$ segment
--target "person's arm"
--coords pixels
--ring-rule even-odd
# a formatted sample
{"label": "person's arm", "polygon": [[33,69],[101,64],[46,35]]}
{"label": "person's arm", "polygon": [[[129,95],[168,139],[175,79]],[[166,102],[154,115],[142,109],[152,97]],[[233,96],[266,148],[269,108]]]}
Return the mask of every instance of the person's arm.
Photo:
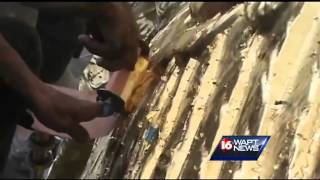
{"label": "person's arm", "polygon": [[[80,125],[84,127],[88,132],[91,139],[101,137],[108,135],[117,124],[119,120],[117,115],[113,115],[106,117],[100,117],[96,118],[89,122],[81,122]],[[121,70],[113,73],[110,75],[110,79],[106,85],[103,88],[112,92],[120,97],[125,101],[127,97],[122,92],[126,84],[130,74],[131,73],[125,70]],[[49,85],[59,91],[74,97],[85,100],[91,101],[95,101],[97,96],[96,92],[89,91],[85,92],[74,89],[53,85]],[[41,132],[45,132],[46,133],[64,138],[71,138],[64,133],[58,133],[49,128],[45,127],[42,123],[40,123],[38,118],[34,115],[34,123],[32,124],[32,128]]]}
{"label": "person's arm", "polygon": [[76,99],[68,95],[62,93],[43,83],[38,77],[34,75],[16,51],[10,45],[0,32],[0,80],[7,86],[17,93],[22,95],[26,99],[27,99],[31,106],[31,110],[40,118],[42,123],[48,127],[53,129],[58,132],[64,132],[69,134],[76,140],[81,141],[85,141],[89,139],[89,135],[83,127],[78,124],[81,122],[88,121],[99,115],[101,111],[101,105],[91,102]]}
{"label": "person's arm", "polygon": [[0,32],[0,77],[3,82],[8,86],[18,93],[23,95],[25,97],[30,101],[37,98],[37,97],[44,88],[44,84],[33,74],[26,64],[21,58],[17,52],[10,46]]}
{"label": "person's arm", "polygon": [[79,38],[80,42],[92,53],[100,56],[105,60],[97,64],[109,70],[114,71],[124,68],[132,70],[137,59],[139,42],[139,33],[134,16],[128,3],[120,2],[73,2],[44,2],[46,3],[37,2],[33,3],[25,2],[24,5],[38,9],[40,11],[69,16],[84,18],[91,22],[90,25],[93,30],[92,34],[93,38],[88,35],[81,35]]}

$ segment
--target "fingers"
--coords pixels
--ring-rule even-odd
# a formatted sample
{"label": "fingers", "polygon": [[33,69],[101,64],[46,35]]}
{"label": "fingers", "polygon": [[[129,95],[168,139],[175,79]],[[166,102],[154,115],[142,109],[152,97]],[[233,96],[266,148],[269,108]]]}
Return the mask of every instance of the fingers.
{"label": "fingers", "polygon": [[94,102],[85,101],[81,100],[81,101],[78,107],[80,108],[74,113],[73,117],[73,121],[77,122],[76,123],[89,121],[92,120],[100,115],[102,111],[102,105],[98,103]]}
{"label": "fingers", "polygon": [[56,131],[56,132],[60,132],[69,134],[75,141],[80,142],[85,142],[90,140],[90,138],[88,132],[78,123],[72,121],[71,118],[60,116],[56,116],[52,115],[47,121],[42,121],[46,118],[41,118],[42,120],[41,122],[46,126]]}
{"label": "fingers", "polygon": [[100,42],[93,38],[91,38],[87,35],[84,34],[80,35],[78,37],[79,42],[83,45],[92,53],[108,59],[114,59],[118,58],[121,54],[120,47],[116,42]]}
{"label": "fingers", "polygon": [[82,34],[78,36],[78,39],[82,45],[84,45],[90,52],[94,54],[101,55],[104,53],[105,49],[99,42],[92,39],[87,35],[83,34]]}
{"label": "fingers", "polygon": [[102,43],[96,40],[89,37],[88,35],[83,34],[78,36],[78,38],[81,44],[82,44],[92,53],[100,56],[104,59],[103,60],[99,62],[97,62],[98,65],[112,72],[124,68],[129,70],[133,70],[138,54],[138,48],[135,46],[130,45],[130,46],[126,45],[121,48],[121,46],[115,42],[104,42]]}
{"label": "fingers", "polygon": [[68,127],[66,130],[67,130],[66,133],[68,133],[75,141],[80,142],[86,142],[90,140],[90,137],[87,131],[80,125],[76,123],[72,124],[74,125]]}
{"label": "fingers", "polygon": [[114,61],[100,60],[102,61],[98,61],[97,64],[98,66],[103,67],[103,68],[108,70],[109,71],[113,72],[121,69],[125,67],[127,65],[122,64],[124,63],[120,61],[122,60],[112,60]]}
{"label": "fingers", "polygon": [[85,142],[90,140],[90,138],[88,132],[78,123],[74,122],[71,118],[67,117],[65,117],[60,124],[60,127],[56,130],[69,134],[75,141],[80,142]]}
{"label": "fingers", "polygon": [[131,50],[124,50],[124,54],[125,53],[121,58],[114,60],[108,60],[102,59],[99,61],[97,61],[97,65],[102,67],[112,72],[122,69],[126,69],[131,71],[134,70],[135,64],[137,60],[137,55],[129,52]]}

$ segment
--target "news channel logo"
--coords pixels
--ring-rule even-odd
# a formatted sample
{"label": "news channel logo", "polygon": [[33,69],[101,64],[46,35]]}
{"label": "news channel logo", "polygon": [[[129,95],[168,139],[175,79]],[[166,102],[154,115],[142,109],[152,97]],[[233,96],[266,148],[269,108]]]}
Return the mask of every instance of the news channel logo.
{"label": "news channel logo", "polygon": [[240,161],[249,160],[253,161],[258,159],[260,155],[263,151],[267,144],[270,138],[270,136],[223,136],[220,141],[216,148],[211,157],[211,160],[230,161]]}

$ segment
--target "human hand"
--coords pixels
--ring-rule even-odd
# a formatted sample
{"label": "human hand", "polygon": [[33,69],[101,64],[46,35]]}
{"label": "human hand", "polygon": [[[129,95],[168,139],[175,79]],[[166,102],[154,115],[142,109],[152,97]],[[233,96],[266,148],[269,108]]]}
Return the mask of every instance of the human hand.
{"label": "human hand", "polygon": [[90,140],[89,135],[87,131],[79,124],[80,122],[89,121],[93,119],[98,116],[101,112],[101,105],[97,103],[77,99],[73,97],[60,92],[49,86],[45,85],[42,89],[40,95],[33,99],[33,105],[32,110],[35,115],[39,120],[42,123],[46,126],[58,132],[68,133],[72,138],[79,142],[84,142]]}
{"label": "human hand", "polygon": [[88,26],[89,31],[90,35],[83,34],[79,36],[79,41],[92,53],[102,57],[102,61],[98,62],[98,65],[112,72],[118,70],[122,69],[133,70],[138,56],[139,39],[139,35],[135,20],[132,15],[130,17],[130,9],[117,8],[118,11],[114,13],[115,15],[111,18],[98,18],[91,20]]}

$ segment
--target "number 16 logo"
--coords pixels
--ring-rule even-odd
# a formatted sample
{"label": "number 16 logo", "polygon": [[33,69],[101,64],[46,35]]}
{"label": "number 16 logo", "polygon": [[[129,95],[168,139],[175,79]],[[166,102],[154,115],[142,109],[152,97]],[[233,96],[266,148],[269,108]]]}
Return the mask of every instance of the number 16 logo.
{"label": "number 16 logo", "polygon": [[233,149],[233,141],[232,140],[228,138],[225,138],[221,141],[220,146],[221,150],[224,151],[229,151]]}

